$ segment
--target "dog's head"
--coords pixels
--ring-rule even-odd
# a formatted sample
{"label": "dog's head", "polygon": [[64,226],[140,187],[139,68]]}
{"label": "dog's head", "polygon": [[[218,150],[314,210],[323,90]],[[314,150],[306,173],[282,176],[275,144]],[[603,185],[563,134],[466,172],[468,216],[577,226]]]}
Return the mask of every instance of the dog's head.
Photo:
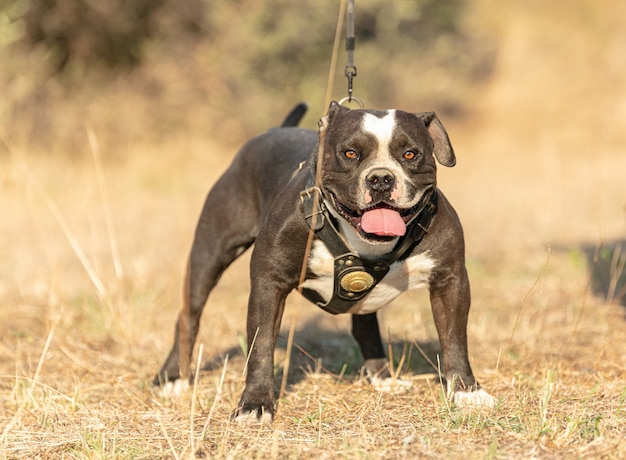
{"label": "dog's head", "polygon": [[443,165],[450,167],[455,165],[455,155],[445,130],[434,112],[410,113],[397,110],[351,110],[334,102],[329,106],[328,115],[320,121],[320,128],[323,132],[324,146],[321,185],[325,201],[333,208],[333,213],[348,222],[362,238],[369,242],[388,241],[406,233],[406,225],[419,211],[420,199],[425,192],[436,185],[436,160]]}

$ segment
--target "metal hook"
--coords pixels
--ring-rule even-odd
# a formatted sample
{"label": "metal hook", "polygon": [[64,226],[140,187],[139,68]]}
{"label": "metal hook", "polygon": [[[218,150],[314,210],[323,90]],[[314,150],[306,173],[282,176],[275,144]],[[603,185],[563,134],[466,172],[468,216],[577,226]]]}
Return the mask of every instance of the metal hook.
{"label": "metal hook", "polygon": [[353,66],[346,66],[345,71],[345,75],[348,80],[348,100],[350,101],[352,100],[353,86],[353,78],[357,76],[357,69],[356,67],[352,65]]}

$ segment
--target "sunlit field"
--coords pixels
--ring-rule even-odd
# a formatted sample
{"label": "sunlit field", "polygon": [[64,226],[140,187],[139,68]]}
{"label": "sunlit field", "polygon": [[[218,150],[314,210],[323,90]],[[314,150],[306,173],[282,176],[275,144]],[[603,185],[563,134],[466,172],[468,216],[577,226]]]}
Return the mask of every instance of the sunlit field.
{"label": "sunlit field", "polygon": [[[626,152],[626,31],[626,7],[620,2],[574,2],[574,7],[519,2],[516,6],[480,1],[471,15],[498,46],[492,73],[471,90],[463,116],[441,116],[457,153],[457,167],[439,170],[439,186],[457,209],[465,228],[472,297],[469,331],[471,364],[483,387],[499,400],[494,409],[461,410],[447,402],[438,379],[440,351],[426,292],[404,294],[380,313],[382,333],[397,376],[413,381],[412,387],[396,393],[377,393],[363,378],[359,349],[349,333],[350,317],[329,315],[295,294],[289,297],[276,356],[276,389],[281,385],[290,323],[296,328],[287,386],[273,425],[242,426],[228,421],[243,388],[249,252],[243,255],[224,275],[205,308],[194,360],[196,384],[177,398],[164,397],[149,384],[171,346],[187,256],[204,196],[231,159],[245,131],[232,114],[223,121],[222,135],[193,129],[121,139],[98,121],[114,114],[121,120],[138,103],[129,87],[110,97],[120,105],[93,104],[97,110],[69,127],[73,142],[41,144],[25,118],[0,128],[0,458],[626,458]],[[272,100],[271,114],[287,112],[296,100]],[[304,125],[315,126],[322,102],[315,99]],[[241,110],[237,118],[262,118],[263,110]],[[422,111],[432,107],[407,107],[394,100],[400,109]],[[337,83],[336,97],[343,97],[343,81]],[[281,121],[267,115],[267,128]],[[359,94],[367,105],[376,95]],[[142,118],[126,122],[141,127]]]}

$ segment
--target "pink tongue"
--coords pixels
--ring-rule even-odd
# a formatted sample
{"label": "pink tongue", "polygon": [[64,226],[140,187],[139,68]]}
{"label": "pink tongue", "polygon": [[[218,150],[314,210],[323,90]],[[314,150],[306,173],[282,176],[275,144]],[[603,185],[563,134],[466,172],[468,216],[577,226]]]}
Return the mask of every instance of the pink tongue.
{"label": "pink tongue", "polygon": [[375,234],[381,236],[403,236],[406,232],[406,226],[399,213],[394,210],[383,208],[366,211],[363,215],[361,221],[361,227],[364,232]]}

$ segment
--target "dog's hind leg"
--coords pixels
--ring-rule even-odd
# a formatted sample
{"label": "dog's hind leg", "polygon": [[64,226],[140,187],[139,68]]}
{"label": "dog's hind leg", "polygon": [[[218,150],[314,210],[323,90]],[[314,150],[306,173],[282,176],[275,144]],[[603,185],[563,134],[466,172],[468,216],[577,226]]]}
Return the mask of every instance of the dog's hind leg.
{"label": "dog's hind leg", "polygon": [[352,315],[352,334],[358,344],[364,360],[365,369],[370,380],[377,379],[382,379],[390,377],[388,360],[385,354],[379,329],[376,313],[361,315]]}
{"label": "dog's hind leg", "polygon": [[402,391],[413,384],[409,381],[402,380],[390,375],[389,362],[385,354],[379,329],[376,313],[371,313],[364,315],[352,315],[352,333],[358,344],[364,359],[365,367],[368,378],[374,387],[379,391],[389,392]]}
{"label": "dog's hind leg", "polygon": [[251,195],[245,193],[246,184],[239,180],[226,180],[222,177],[209,193],[199,220],[189,259],[183,291],[183,307],[177,319],[174,343],[169,355],[153,381],[153,385],[160,385],[177,380],[190,381],[190,361],[199,326],[200,318],[209,295],[226,268],[254,242],[258,228],[258,205]]}

